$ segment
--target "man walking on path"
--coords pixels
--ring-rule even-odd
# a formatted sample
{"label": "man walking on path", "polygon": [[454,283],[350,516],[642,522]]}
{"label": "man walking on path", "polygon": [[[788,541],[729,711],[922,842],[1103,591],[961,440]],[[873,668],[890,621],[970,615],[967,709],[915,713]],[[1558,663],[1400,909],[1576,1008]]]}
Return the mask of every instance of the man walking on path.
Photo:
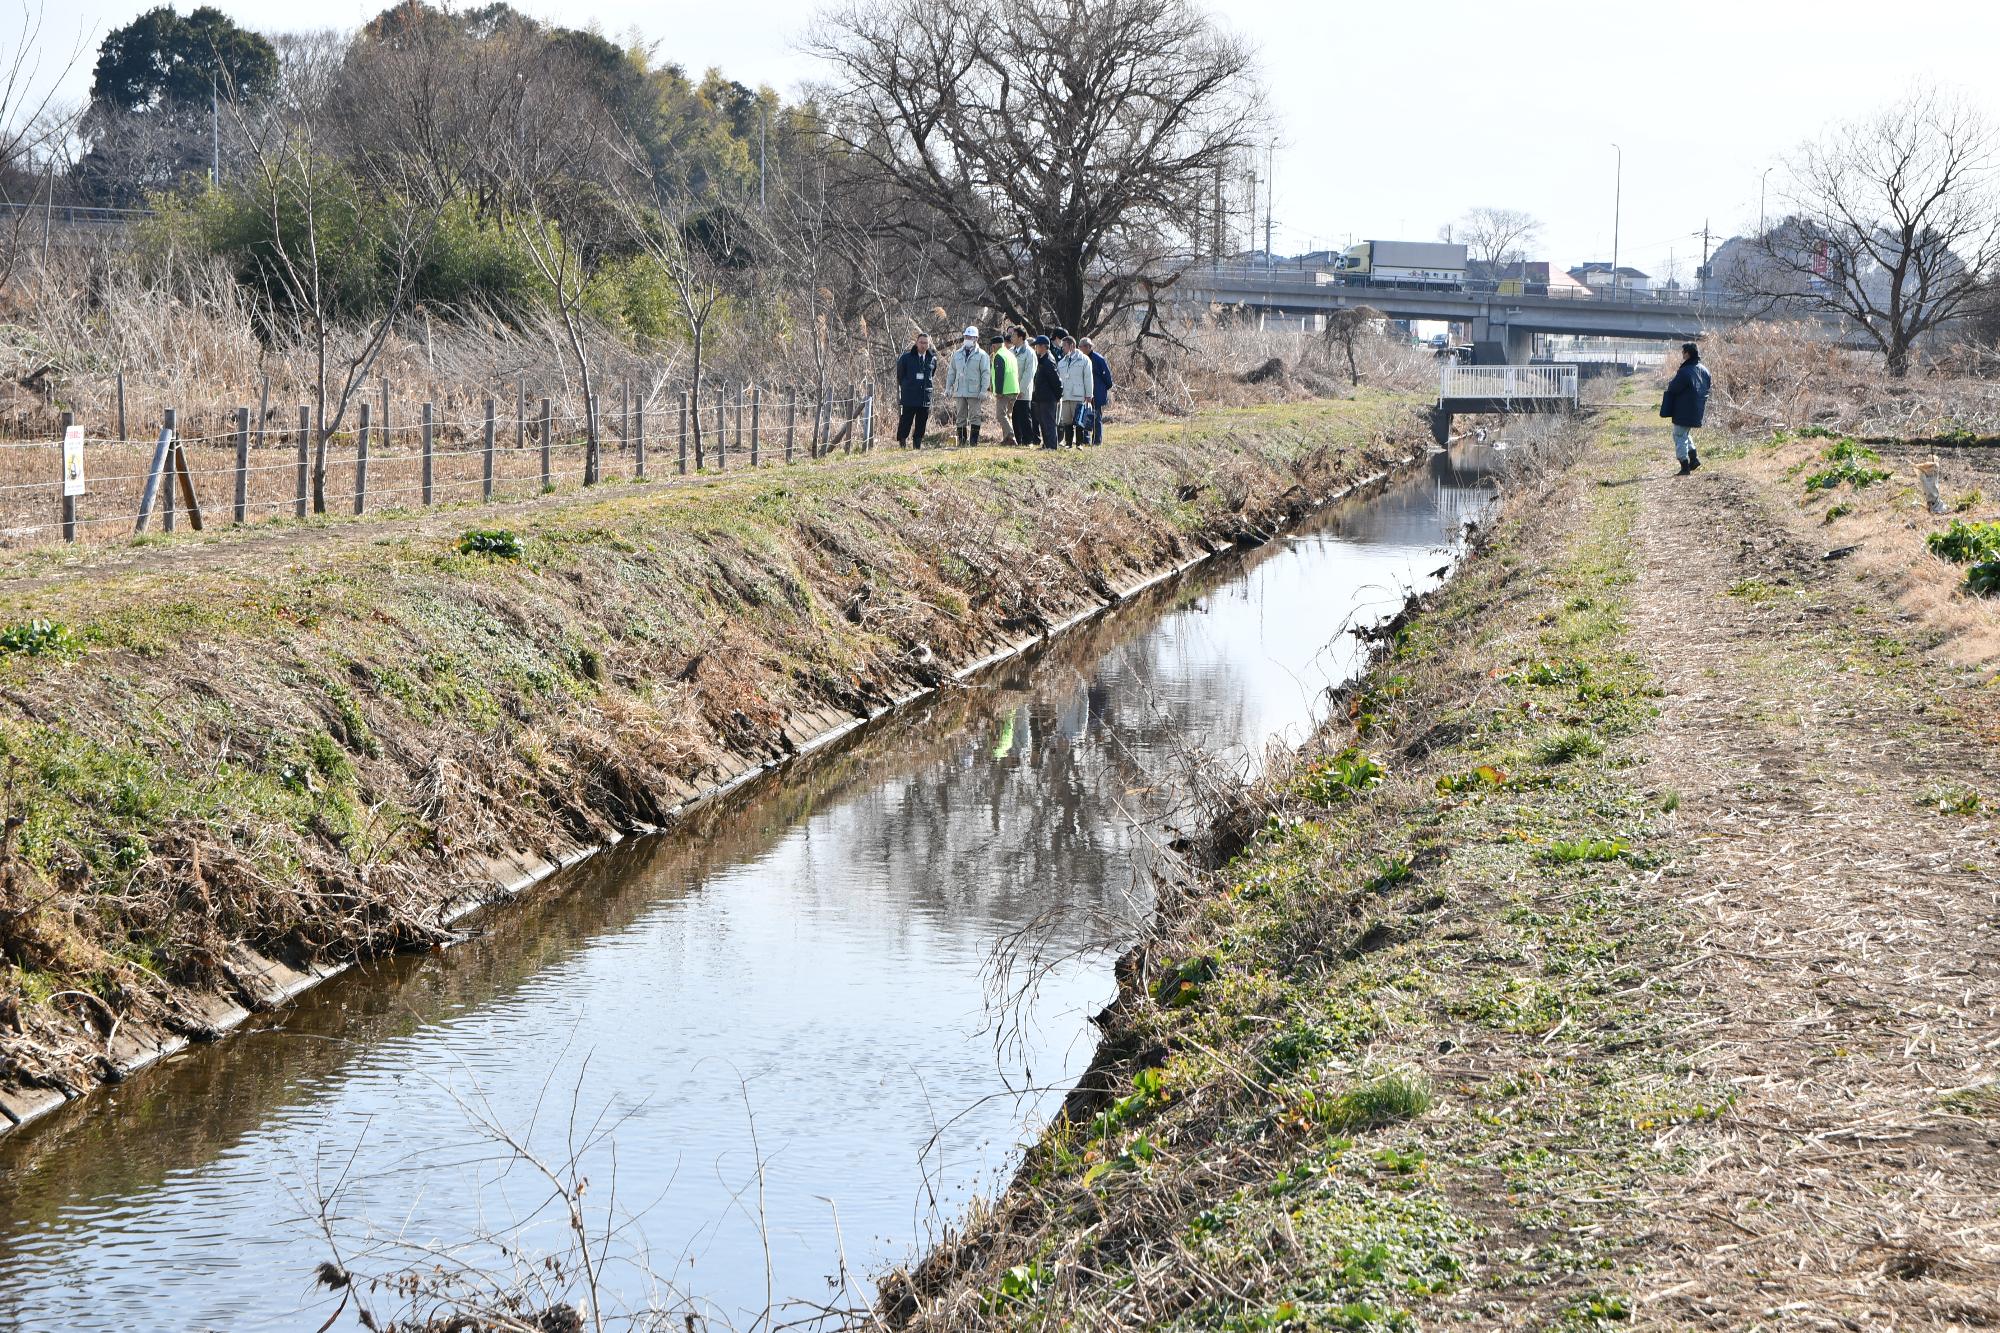
{"label": "man walking on path", "polygon": [[1084,441],[1077,425],[1079,409],[1092,400],[1094,391],[1091,362],[1087,356],[1078,350],[1075,339],[1067,336],[1063,339],[1063,354],[1058,364],[1061,390],[1058,418],[1061,442],[1081,447]]}
{"label": "man walking on path", "polygon": [[995,407],[1003,445],[1012,445],[1016,443],[1013,427],[1013,409],[1018,397],[1019,388],[1017,364],[1003,337],[995,334],[990,340],[992,369],[992,384]]}
{"label": "man walking on path", "polygon": [[1698,346],[1691,342],[1682,345],[1683,361],[1665,392],[1659,414],[1672,420],[1676,455],[1680,464],[1679,475],[1687,475],[1702,466],[1691,431],[1702,426],[1712,378],[1707,369],[1701,365]]}
{"label": "man walking on path", "polygon": [[1103,418],[1113,384],[1112,376],[1105,358],[1095,351],[1093,340],[1085,336],[1078,345],[1090,361],[1093,374],[1093,416],[1089,443],[1100,446],[1103,442]]}
{"label": "man walking on path", "polygon": [[1058,408],[1063,395],[1062,379],[1047,336],[1038,335],[1032,340],[1037,360],[1033,383],[1033,407],[1037,433],[1042,449],[1058,448]]}
{"label": "man walking on path", "polygon": [[975,325],[964,329],[961,347],[952,354],[946,370],[946,389],[952,399],[958,444],[978,444],[981,418],[992,383],[992,364],[979,345],[979,331]]}
{"label": "man walking on path", "polygon": [[928,334],[919,333],[911,346],[899,358],[896,366],[900,409],[896,438],[899,447],[909,443],[913,434],[915,447],[921,448],[927,426],[935,380],[937,358]]}
{"label": "man walking on path", "polygon": [[1006,338],[1017,365],[1018,394],[1012,410],[1014,435],[1019,444],[1027,446],[1037,443],[1037,433],[1032,404],[1036,363],[1036,357],[1026,330],[1018,326],[1010,329]]}

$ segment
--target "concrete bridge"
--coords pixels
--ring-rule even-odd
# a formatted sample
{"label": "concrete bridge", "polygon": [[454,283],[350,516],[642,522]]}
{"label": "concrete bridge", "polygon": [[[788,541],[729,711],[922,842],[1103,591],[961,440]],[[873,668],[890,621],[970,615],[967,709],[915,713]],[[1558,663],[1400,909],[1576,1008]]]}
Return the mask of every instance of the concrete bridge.
{"label": "concrete bridge", "polygon": [[1715,292],[1675,291],[1592,292],[1588,295],[1533,294],[1500,290],[1502,284],[1470,282],[1459,288],[1391,284],[1345,285],[1323,270],[1223,266],[1192,269],[1177,289],[1180,299],[1245,307],[1283,315],[1319,314],[1366,305],[1397,319],[1462,322],[1471,326],[1475,363],[1525,365],[1530,359],[1533,335],[1540,333],[1674,341],[1693,340],[1704,330],[1761,319],[1815,320],[1836,336],[1846,332],[1838,318],[1816,310],[1773,310],[1768,302],[1743,302]]}

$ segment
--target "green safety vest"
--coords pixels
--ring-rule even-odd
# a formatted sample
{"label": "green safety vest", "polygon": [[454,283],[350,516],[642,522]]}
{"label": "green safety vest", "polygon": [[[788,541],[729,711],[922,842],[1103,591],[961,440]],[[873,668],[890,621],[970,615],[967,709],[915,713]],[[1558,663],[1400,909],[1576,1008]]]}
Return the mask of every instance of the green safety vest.
{"label": "green safety vest", "polygon": [[993,355],[993,392],[996,396],[1007,397],[1017,396],[1019,391],[1018,366],[1010,350],[1004,348]]}

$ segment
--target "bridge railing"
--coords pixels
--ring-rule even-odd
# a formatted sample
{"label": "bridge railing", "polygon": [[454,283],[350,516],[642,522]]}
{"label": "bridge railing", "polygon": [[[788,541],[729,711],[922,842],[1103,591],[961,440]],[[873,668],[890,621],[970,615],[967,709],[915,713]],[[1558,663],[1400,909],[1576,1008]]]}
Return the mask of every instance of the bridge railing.
{"label": "bridge railing", "polygon": [[1336,286],[1358,294],[1370,291],[1419,291],[1437,295],[1467,295],[1502,301],[1558,301],[1597,306],[1653,308],[1740,310],[1754,304],[1725,291],[1692,289],[1585,288],[1562,285],[1525,284],[1516,279],[1503,281],[1466,279],[1454,285],[1341,278],[1327,267],[1232,265],[1202,266],[1190,271],[1186,283],[1191,290],[1250,289],[1273,294],[1286,291],[1323,291]]}
{"label": "bridge railing", "polygon": [[1578,376],[1576,366],[1470,366],[1451,364],[1441,367],[1439,397],[1440,403],[1458,399],[1493,399],[1576,402],[1578,397]]}

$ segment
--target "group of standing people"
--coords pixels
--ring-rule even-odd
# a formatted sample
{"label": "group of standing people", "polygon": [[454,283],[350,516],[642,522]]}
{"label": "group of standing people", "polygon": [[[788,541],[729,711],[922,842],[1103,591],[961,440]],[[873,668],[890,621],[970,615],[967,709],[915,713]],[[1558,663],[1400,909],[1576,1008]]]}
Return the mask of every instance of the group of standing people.
{"label": "group of standing people", "polygon": [[[1059,327],[1050,335],[1030,335],[1018,325],[992,337],[982,349],[978,327],[967,326],[957,349],[945,360],[943,394],[951,403],[958,444],[978,445],[987,402],[992,401],[1002,444],[1050,448],[1102,443],[1103,416],[1114,383],[1109,367],[1089,337],[1078,339]],[[900,409],[896,440],[922,448],[938,381],[938,355],[928,334],[919,333],[897,361]]]}

